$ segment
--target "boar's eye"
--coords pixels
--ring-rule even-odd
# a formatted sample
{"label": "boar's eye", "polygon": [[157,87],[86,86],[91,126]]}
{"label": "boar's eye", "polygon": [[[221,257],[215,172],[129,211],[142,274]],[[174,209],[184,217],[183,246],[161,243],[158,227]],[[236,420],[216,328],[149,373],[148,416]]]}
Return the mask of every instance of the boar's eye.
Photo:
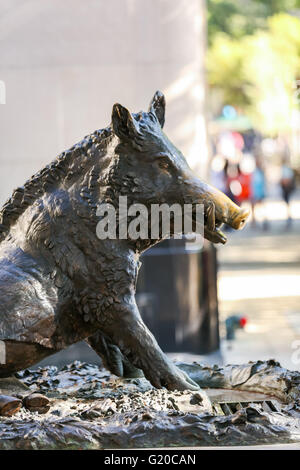
{"label": "boar's eye", "polygon": [[161,156],[160,158],[159,156],[158,163],[159,167],[164,170],[169,170],[170,168],[170,162],[168,158],[168,157]]}
{"label": "boar's eye", "polygon": [[159,167],[162,169],[167,170],[169,169],[169,163],[166,161],[160,161],[159,163]]}

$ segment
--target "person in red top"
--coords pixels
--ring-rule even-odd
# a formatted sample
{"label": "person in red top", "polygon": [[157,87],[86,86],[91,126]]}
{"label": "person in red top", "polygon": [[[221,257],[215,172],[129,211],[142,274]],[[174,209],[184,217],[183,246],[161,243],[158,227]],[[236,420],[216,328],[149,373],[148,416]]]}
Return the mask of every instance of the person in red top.
{"label": "person in red top", "polygon": [[238,172],[237,179],[241,186],[241,191],[239,195],[237,195],[238,204],[241,205],[241,203],[245,201],[249,201],[251,198],[251,176],[250,174],[246,174],[242,172],[239,165],[237,165],[237,170]]}
{"label": "person in red top", "polygon": [[238,164],[233,168],[229,169],[229,165],[226,174],[226,179],[227,183],[226,185],[227,189],[226,193],[236,204],[241,205],[242,202],[250,200],[251,196],[251,175],[242,172]]}

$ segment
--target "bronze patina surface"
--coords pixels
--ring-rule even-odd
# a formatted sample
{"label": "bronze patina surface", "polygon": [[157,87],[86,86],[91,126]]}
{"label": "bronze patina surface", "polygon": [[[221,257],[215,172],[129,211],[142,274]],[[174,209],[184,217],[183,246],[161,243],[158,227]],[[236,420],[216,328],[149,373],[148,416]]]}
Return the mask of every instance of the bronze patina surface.
{"label": "bronze patina surface", "polygon": [[132,114],[120,104],[113,105],[111,126],[94,132],[62,154],[15,191],[0,212],[0,332],[1,350],[0,377],[7,377],[76,342],[86,339],[102,358],[105,365],[115,374],[121,376],[136,368],[142,369],[145,376],[156,388],[165,387],[171,390],[198,389],[196,385],[183,370],[178,369],[163,353],[142,320],[135,301],[135,287],[140,263],[139,255],[161,239],[131,240],[98,240],[95,229],[99,220],[96,213],[98,204],[105,202],[117,205],[119,196],[127,196],[128,204],[142,203],[149,208],[152,203],[187,204],[203,203],[205,208],[205,237],[215,243],[224,243],[227,239],[220,229],[222,222],[238,230],[245,224],[249,212],[240,208],[218,190],[199,180],[192,172],[183,156],[168,139],[162,129],[165,118],[165,97],[157,91],[150,104],[149,111]]}
{"label": "bronze patina surface", "polygon": [[[210,446],[250,445],[295,442],[300,441],[300,373],[285,370],[275,361],[262,361],[241,365],[219,366],[210,367],[195,363],[191,364],[178,363],[178,367],[189,374],[198,385],[204,388],[214,401],[230,394],[231,400],[240,401],[244,392],[247,405],[227,415],[221,415],[213,411],[210,402],[197,391],[168,391],[164,389],[157,390],[144,378],[127,380],[114,377],[106,370],[90,364],[75,362],[59,370],[55,367],[46,367],[35,370],[26,370],[18,374],[21,381],[28,386],[30,390],[23,390],[15,386],[19,396],[40,393],[49,398],[49,410],[44,414],[37,414],[23,406],[13,417],[0,417],[0,449],[108,449]],[[265,409],[255,403],[262,393],[281,404],[279,409]]]}

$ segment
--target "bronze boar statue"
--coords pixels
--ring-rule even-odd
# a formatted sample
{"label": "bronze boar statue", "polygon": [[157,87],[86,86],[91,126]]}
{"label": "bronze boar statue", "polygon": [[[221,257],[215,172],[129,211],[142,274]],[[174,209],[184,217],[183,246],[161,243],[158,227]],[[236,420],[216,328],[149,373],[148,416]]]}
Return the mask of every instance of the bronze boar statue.
{"label": "bronze boar statue", "polygon": [[243,228],[249,213],[236,205],[221,192],[198,179],[192,172],[183,156],[168,139],[162,130],[165,119],[165,97],[157,91],[150,104],[148,112],[131,113],[118,103],[113,106],[111,126],[86,136],[81,142],[64,152],[15,191],[2,208],[0,215],[0,377],[6,377],[35,363],[81,340],[86,340],[102,358],[105,365],[114,373],[121,376],[136,370],[142,370],[146,378],[156,387],[165,387],[170,390],[196,389],[197,385],[167,358],[142,320],[135,301],[135,288],[140,263],[139,254],[161,240],[101,239],[95,234],[98,221],[97,208],[100,202],[116,204],[120,195],[127,196],[129,203],[158,204],[165,202],[169,204],[200,203],[204,205],[204,237],[214,243],[225,243],[226,238],[219,228],[224,223],[235,229]]}

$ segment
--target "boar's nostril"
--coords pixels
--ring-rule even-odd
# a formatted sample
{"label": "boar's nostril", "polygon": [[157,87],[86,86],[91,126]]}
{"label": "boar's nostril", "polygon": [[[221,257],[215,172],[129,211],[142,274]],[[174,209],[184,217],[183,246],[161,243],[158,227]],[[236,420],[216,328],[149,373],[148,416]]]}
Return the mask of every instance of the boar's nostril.
{"label": "boar's nostril", "polygon": [[229,221],[229,223],[234,229],[238,230],[243,228],[246,223],[248,218],[250,214],[250,210],[246,209],[240,209],[240,210],[236,215],[231,224]]}
{"label": "boar's nostril", "polygon": [[250,214],[250,210],[246,209],[248,210],[246,210],[242,213],[241,218],[239,221],[239,225],[238,227],[239,229],[243,228],[246,223],[247,220]]}

